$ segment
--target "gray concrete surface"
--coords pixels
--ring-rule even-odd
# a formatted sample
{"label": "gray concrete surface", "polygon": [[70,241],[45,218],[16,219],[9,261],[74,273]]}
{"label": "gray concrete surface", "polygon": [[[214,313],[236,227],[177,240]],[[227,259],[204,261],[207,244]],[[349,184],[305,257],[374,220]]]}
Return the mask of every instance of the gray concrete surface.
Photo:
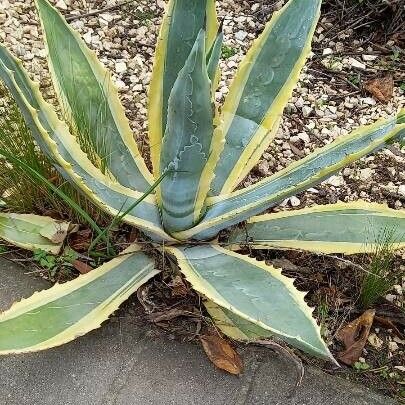
{"label": "gray concrete surface", "polygon": [[[43,352],[19,356],[0,357],[0,405],[7,405],[184,405],[265,405],[383,405],[395,404],[392,400],[380,396],[361,387],[308,367],[302,385],[291,397],[295,380],[295,370],[286,360],[268,351],[246,348],[242,353],[245,363],[245,372],[240,378],[228,375],[214,368],[197,345],[172,341],[153,332],[149,326],[140,324],[136,317],[122,310],[122,315],[114,318],[101,328],[64,346]],[[23,274],[22,268],[0,258],[0,310],[4,310],[15,300],[47,286],[45,282]]]}

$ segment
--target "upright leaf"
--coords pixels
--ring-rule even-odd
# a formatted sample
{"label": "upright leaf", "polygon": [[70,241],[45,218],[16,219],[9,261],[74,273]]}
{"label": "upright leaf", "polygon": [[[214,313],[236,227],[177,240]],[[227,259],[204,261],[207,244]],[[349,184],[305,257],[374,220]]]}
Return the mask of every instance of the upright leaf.
{"label": "upright leaf", "polygon": [[215,91],[217,87],[220,77],[219,64],[222,48],[224,36],[222,29],[222,24],[221,24],[215,40],[207,56],[207,67],[208,75],[211,81],[212,97],[214,98]]}
{"label": "upright leaf", "polygon": [[312,38],[320,13],[321,0],[290,0],[281,11],[275,13],[262,34],[256,41],[242,62],[226,98],[222,113],[222,129],[225,139],[225,145],[216,169],[216,175],[211,187],[214,195],[232,191],[254,166],[275,135],[277,131],[283,110],[287,103],[298,80],[300,72],[310,51],[310,46]]}
{"label": "upright leaf", "polygon": [[293,281],[282,275],[281,271],[249,257],[237,254],[213,245],[202,245],[193,247],[168,248],[167,250],[176,257],[181,271],[196,290],[218,305],[255,324],[279,337],[294,346],[311,354],[329,359],[334,361],[320,334],[320,329],[312,317],[311,311],[304,300],[304,293],[298,291],[293,285]]}
{"label": "upright leaf", "polygon": [[151,157],[155,178],[161,174],[160,165],[160,155],[162,140],[166,127],[169,97],[180,70],[184,67],[186,61],[196,40],[200,29],[204,28],[204,24],[206,20],[207,50],[211,47],[217,32],[217,21],[215,7],[215,0],[170,0],[161,27],[157,45],[153,70],[149,93],[149,136]]}
{"label": "upright leaf", "polygon": [[117,90],[111,79],[111,75],[98,60],[96,54],[88,48],[82,39],[66,22],[59,12],[49,4],[48,0],[36,0],[48,52],[48,61],[53,81],[65,115],[69,117],[79,133],[90,141],[93,149],[99,153],[101,159],[111,173],[122,185],[142,192],[147,190],[153,182],[152,178],[138,149],[123,108],[119,99]]}
{"label": "upright leaf", "polygon": [[0,315],[0,355],[38,351],[64,344],[97,328],[133,293],[143,284],[159,272],[154,268],[154,261],[139,250],[137,246],[132,246],[116,258],[96,269],[71,281],[34,294],[30,298],[22,300]]}
{"label": "upright leaf", "polygon": [[163,172],[172,170],[161,183],[162,218],[165,229],[170,232],[191,228],[199,219],[209,187],[206,176],[202,176],[209,157],[213,133],[213,111],[211,103],[210,81],[207,72],[205,46],[205,31],[201,30],[190,54],[174,85],[169,99],[167,124],[162,146],[161,157],[161,168]]}

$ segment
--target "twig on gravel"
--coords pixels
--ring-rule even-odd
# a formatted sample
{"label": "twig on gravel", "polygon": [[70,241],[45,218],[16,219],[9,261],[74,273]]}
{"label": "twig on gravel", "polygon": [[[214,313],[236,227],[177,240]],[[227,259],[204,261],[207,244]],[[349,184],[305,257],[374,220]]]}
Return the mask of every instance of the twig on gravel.
{"label": "twig on gravel", "polygon": [[136,1],[138,0],[127,0],[118,4],[109,6],[106,7],[101,9],[92,11],[87,13],[76,15],[69,15],[65,17],[66,21],[70,22],[74,20],[91,16],[93,16],[109,11],[114,10],[121,7]]}
{"label": "twig on gravel", "polygon": [[[337,72],[332,71],[333,75],[326,73],[326,72],[311,68],[308,68],[307,71],[313,73],[326,77],[330,79],[337,79],[341,80],[346,83],[352,87],[357,91],[359,91],[360,90],[358,86],[357,86],[353,83],[347,79],[342,75]],[[328,70],[327,70],[328,72],[330,71]]]}

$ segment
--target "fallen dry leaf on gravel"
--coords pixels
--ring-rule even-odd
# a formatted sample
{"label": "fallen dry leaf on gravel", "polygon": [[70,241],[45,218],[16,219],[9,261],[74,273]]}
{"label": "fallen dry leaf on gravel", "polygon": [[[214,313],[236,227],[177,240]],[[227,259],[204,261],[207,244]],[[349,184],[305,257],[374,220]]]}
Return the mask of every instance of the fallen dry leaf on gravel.
{"label": "fallen dry leaf on gravel", "polygon": [[366,310],[361,316],[344,326],[337,332],[336,337],[339,341],[343,343],[345,347],[344,351],[338,353],[337,358],[345,364],[352,365],[358,360],[367,341],[374,318],[375,310]]}
{"label": "fallen dry leaf on gravel", "polygon": [[373,79],[366,82],[364,86],[365,90],[372,94],[375,98],[382,102],[388,102],[393,96],[394,81],[392,76],[385,76],[387,77]]}
{"label": "fallen dry leaf on gravel", "polygon": [[200,336],[200,340],[203,346],[204,350],[208,357],[215,366],[228,372],[232,374],[237,375],[241,374],[243,368],[243,364],[241,359],[237,352],[235,351],[227,341],[220,337],[215,335],[206,335],[204,336]]}

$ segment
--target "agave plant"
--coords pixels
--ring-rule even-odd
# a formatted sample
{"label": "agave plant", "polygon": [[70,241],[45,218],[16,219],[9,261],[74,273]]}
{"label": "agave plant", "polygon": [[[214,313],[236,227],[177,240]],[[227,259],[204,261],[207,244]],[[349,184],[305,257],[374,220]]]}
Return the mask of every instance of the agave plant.
{"label": "agave plant", "polygon": [[[223,332],[237,339],[250,340],[260,337],[274,336],[308,353],[334,361],[303,295],[279,269],[236,252],[243,245],[264,249],[303,249],[314,252],[351,254],[374,249],[376,230],[391,224],[402,232],[395,248],[405,247],[405,214],[382,205],[362,202],[327,205],[255,216],[293,195],[320,182],[356,160],[405,136],[404,111],[395,117],[362,127],[313,153],[283,170],[246,188],[235,189],[257,162],[276,134],[284,108],[310,51],[310,44],[320,12],[321,0],[291,0],[274,15],[241,63],[222,108],[215,106],[214,94],[218,79],[218,65],[223,37],[216,17],[215,0],[170,0],[160,31],[149,94],[149,137],[153,175],[148,169],[138,150],[110,75],[58,12],[45,0],[36,0],[47,48],[49,67],[65,123],[42,97],[37,84],[30,80],[21,63],[1,45],[0,50],[0,76],[15,99],[39,147],[53,162],[58,171],[104,211],[114,216],[124,212],[123,220],[142,231],[148,250],[139,241],[110,261],[86,275],[36,294],[15,304],[0,316],[0,354],[36,351],[63,344],[98,327],[126,298],[159,272],[150,253],[151,246],[169,256],[197,292],[203,295],[207,309]],[[26,237],[26,227],[33,244],[50,241],[43,229],[46,220],[31,216],[14,228],[0,223],[1,237],[29,248],[21,239]],[[77,137],[70,131],[72,127],[87,133],[94,151],[103,151],[104,171],[80,149]],[[228,241],[216,238],[219,232],[247,220],[245,227],[232,227]],[[5,218],[13,216],[3,212]]]}

